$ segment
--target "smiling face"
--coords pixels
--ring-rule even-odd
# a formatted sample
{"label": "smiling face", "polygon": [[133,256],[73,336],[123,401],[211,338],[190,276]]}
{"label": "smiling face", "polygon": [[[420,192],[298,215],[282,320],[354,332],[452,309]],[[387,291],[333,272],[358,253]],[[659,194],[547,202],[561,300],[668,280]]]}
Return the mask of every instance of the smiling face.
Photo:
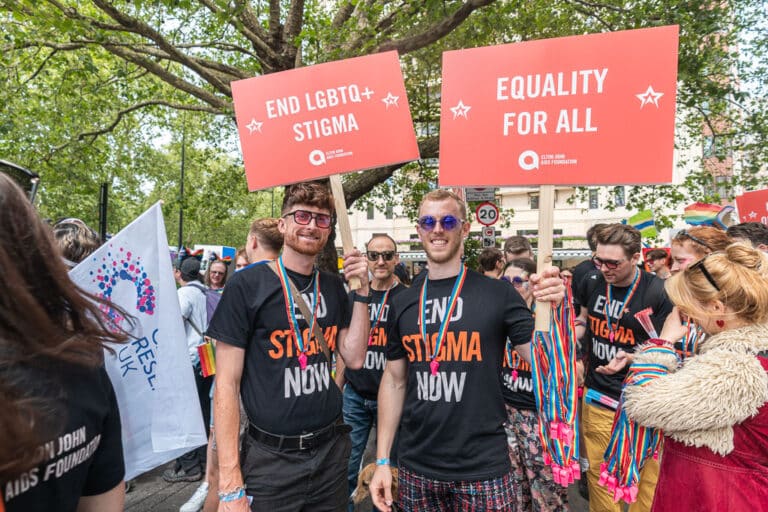
{"label": "smiling face", "polygon": [[226,274],[226,264],[222,262],[212,262],[207,272],[210,274],[210,280],[211,288],[217,289],[224,287],[224,281]]}
{"label": "smiling face", "polygon": [[284,236],[284,245],[289,248],[300,254],[311,256],[317,255],[326,244],[330,232],[330,228],[317,228],[316,219],[312,218],[307,226],[296,223],[295,216],[289,214],[297,210],[303,210],[309,212],[330,215],[330,210],[302,204],[295,204],[283,216],[279,221],[278,228]]}
{"label": "smiling face", "polygon": [[[437,222],[431,231],[417,225],[417,230],[430,263],[444,264],[460,257],[464,238],[468,235],[470,228],[470,222],[461,222],[453,230],[445,230],[441,222]],[[422,203],[419,213],[419,217],[431,216],[439,220],[448,215],[452,216],[461,221],[465,221],[461,214],[459,206],[454,199],[448,198],[443,200],[435,201],[426,200]]]}

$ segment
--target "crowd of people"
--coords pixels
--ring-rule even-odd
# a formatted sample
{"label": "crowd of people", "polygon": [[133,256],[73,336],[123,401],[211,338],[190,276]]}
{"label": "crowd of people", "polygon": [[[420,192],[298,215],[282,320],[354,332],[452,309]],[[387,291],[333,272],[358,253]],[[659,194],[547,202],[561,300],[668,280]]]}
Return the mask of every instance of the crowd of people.
{"label": "crowd of people", "polygon": [[[209,441],[177,459],[162,475],[169,482],[201,482],[181,512],[306,511],[353,511],[355,495],[365,489],[378,511],[569,511],[567,489],[552,475],[534,388],[531,342],[538,303],[572,310],[579,351],[576,367],[583,390],[579,415],[581,462],[591,512],[622,510],[600,478],[619,408],[636,424],[661,431],[664,441],[657,453],[644,459],[630,510],[755,510],[768,500],[768,261],[768,227],[750,222],[730,227],[697,226],[676,232],[669,247],[643,251],[640,232],[626,224],[596,224],[586,233],[592,256],[572,269],[537,268],[530,240],[516,235],[479,255],[477,269],[466,268],[463,247],[470,230],[465,202],[448,190],[438,189],[424,195],[415,227],[426,254],[427,267],[411,285],[400,264],[396,240],[386,234],[375,234],[363,248],[343,255],[343,277],[317,269],[316,259],[328,240],[334,215],[333,199],[324,183],[310,182],[288,186],[279,218],[255,220],[232,262],[215,258],[203,274],[199,258],[189,255],[176,261],[174,272],[190,362]],[[120,420],[116,399],[102,363],[105,348],[128,341],[129,333],[107,327],[99,311],[100,299],[78,290],[66,272],[99,247],[98,235],[78,218],[45,225],[14,182],[0,174],[0,279],[6,290],[0,308],[0,510],[118,511],[123,509],[125,490]],[[58,470],[51,457],[74,439],[86,447],[70,470]],[[204,375],[197,346],[216,344],[216,377]],[[654,381],[640,384],[625,377],[637,367],[654,368]],[[375,430],[375,461],[363,472],[365,447]]]}

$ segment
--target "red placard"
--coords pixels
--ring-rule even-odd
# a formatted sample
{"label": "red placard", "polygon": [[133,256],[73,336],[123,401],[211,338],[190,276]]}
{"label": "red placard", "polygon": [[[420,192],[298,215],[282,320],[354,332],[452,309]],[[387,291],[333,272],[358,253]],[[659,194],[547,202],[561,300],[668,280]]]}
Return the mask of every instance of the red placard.
{"label": "red placard", "polygon": [[397,53],[393,51],[271,74],[232,83],[232,91],[249,191],[413,160],[420,157]]}
{"label": "red placard", "polygon": [[735,197],[739,218],[740,222],[760,222],[768,225],[768,189],[743,193],[745,194]]}
{"label": "red placard", "polygon": [[678,26],[655,28],[552,39],[447,52],[443,56],[443,70],[439,183],[452,186],[634,184],[668,183],[672,181],[677,66]]}

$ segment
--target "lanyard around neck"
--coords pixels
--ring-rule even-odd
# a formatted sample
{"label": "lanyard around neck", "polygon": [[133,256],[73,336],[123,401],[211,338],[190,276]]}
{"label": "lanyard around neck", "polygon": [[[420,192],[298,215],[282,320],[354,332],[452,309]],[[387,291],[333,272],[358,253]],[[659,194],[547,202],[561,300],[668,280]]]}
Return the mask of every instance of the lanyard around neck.
{"label": "lanyard around neck", "polygon": [[301,369],[306,369],[307,361],[306,351],[308,342],[311,341],[312,335],[316,321],[319,303],[320,290],[319,279],[320,281],[319,271],[315,269],[312,277],[313,281],[313,303],[309,306],[313,316],[309,319],[305,319],[309,325],[308,338],[305,343],[295,312],[295,305],[288,275],[281,256],[277,260],[278,273],[285,301],[286,309],[286,313],[289,323],[292,336],[295,340],[299,356],[298,356]]}
{"label": "lanyard around neck", "polygon": [[397,284],[395,281],[385,292],[379,306],[376,316],[375,321],[369,332],[368,344],[369,346],[373,344],[373,335],[380,323],[381,319],[383,315],[383,311],[388,299],[390,292]]}
{"label": "lanyard around neck", "polygon": [[[435,343],[433,352],[430,358],[430,369],[432,375],[436,375],[439,364],[437,359],[441,347],[447,332],[447,328],[456,306],[462,288],[466,277],[466,266],[462,265],[454,283],[452,291],[448,301],[448,307],[446,308],[445,315],[441,320]],[[421,335],[427,349],[429,345],[426,330],[426,312],[427,288],[428,278],[423,281],[420,300],[419,320]]]}
{"label": "lanyard around neck", "polygon": [[615,336],[615,332],[618,328],[619,323],[632,297],[636,291],[639,284],[640,270],[635,268],[635,274],[628,290],[623,300],[622,306],[614,326],[608,310],[609,305],[612,304],[612,285],[606,283],[606,301],[604,305],[604,312],[609,329],[609,339],[612,344]]}

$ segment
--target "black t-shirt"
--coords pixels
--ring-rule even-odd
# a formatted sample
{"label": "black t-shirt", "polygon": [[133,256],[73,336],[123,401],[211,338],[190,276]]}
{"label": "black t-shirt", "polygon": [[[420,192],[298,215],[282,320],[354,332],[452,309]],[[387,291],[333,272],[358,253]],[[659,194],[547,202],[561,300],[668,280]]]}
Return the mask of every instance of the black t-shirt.
{"label": "black t-shirt", "polygon": [[[510,346],[504,355],[503,367],[501,372],[502,392],[505,401],[510,405],[521,410],[536,410],[535,397],[533,393],[533,383],[531,367],[529,363],[522,359],[518,353]],[[517,377],[514,379],[513,370],[517,371]],[[511,365],[509,360],[510,354],[512,360]]]}
{"label": "black t-shirt", "polygon": [[588,301],[588,296],[594,285],[594,281],[600,273],[591,259],[580,262],[573,270],[572,287],[573,293],[574,305],[578,314],[580,307]]}
{"label": "black t-shirt", "polygon": [[[245,358],[241,386],[242,399],[250,422],[262,430],[281,435],[296,435],[317,430],[331,423],[341,415],[342,395],[331,377],[331,364],[326,359],[320,343],[313,339],[307,346],[307,365],[305,370],[300,369],[296,342],[291,335],[283,291],[278,277],[268,265],[258,265],[238,271],[229,281],[207,331],[207,335],[221,342],[245,349]],[[321,272],[318,321],[330,351],[334,352],[339,331],[349,326],[351,314],[343,284],[337,275]],[[302,275],[288,270],[288,274],[297,286],[310,310],[314,302],[312,276]],[[296,305],[295,313],[307,344],[309,327]]]}
{"label": "black t-shirt", "polygon": [[[372,331],[372,338],[371,343],[367,348],[366,358],[362,368],[358,370],[345,369],[345,378],[355,391],[362,397],[369,400],[376,400],[385,364],[385,349],[387,342],[387,328],[390,317],[391,306],[392,300],[407,287],[397,284],[391,289],[383,308],[381,306],[386,291],[375,290],[371,289],[372,300],[369,305],[370,321]],[[376,326],[376,319],[380,309],[382,309],[380,322]]]}
{"label": "black t-shirt", "polygon": [[623,380],[627,372],[627,368],[612,375],[603,375],[595,372],[595,368],[608,363],[619,349],[629,352],[634,352],[636,346],[646,341],[650,337],[634,315],[649,306],[652,310],[651,320],[658,334],[673,305],[669,300],[664,289],[664,281],[644,271],[639,271],[641,274],[639,283],[616,327],[616,322],[629,287],[619,287],[613,286],[611,291],[612,301],[607,307],[614,330],[614,342],[610,342],[610,332],[605,312],[606,302],[606,283],[602,274],[600,274],[587,301],[588,313],[586,339],[588,355],[588,368],[586,374],[586,386],[619,400]]}
{"label": "black t-shirt", "polygon": [[506,416],[499,378],[506,339],[517,345],[529,342],[533,329],[532,316],[521,296],[506,282],[487,278],[469,269],[438,358],[439,368],[435,377],[430,374],[430,359],[440,322],[447,311],[447,303],[456,277],[428,281],[426,328],[430,341],[428,350],[422,339],[418,323],[421,287],[410,287],[393,300],[393,321],[388,335],[387,358],[391,360],[406,358],[408,364],[406,395],[401,423],[398,450],[399,463],[425,477],[441,480],[481,480],[499,477],[509,471],[509,457],[503,425]]}
{"label": "black t-shirt", "polygon": [[65,363],[58,363],[47,368],[39,377],[37,384],[42,380],[47,381],[43,387],[56,392],[55,415],[60,416],[63,426],[59,435],[42,446],[44,461],[38,466],[10,481],[2,483],[2,494],[8,512],[47,512],[51,511],[74,512],[81,496],[99,495],[112,489],[122,481],[125,473],[122,444],[120,416],[114,391],[104,368],[84,368]]}

